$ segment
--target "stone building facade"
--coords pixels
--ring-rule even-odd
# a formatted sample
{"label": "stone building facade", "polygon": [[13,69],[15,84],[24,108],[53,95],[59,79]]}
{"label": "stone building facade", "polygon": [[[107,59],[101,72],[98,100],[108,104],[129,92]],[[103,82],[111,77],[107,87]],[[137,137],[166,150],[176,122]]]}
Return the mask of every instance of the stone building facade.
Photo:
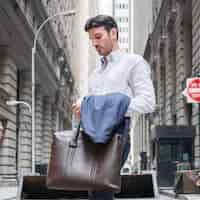
{"label": "stone building facade", "polygon": [[[1,185],[6,184],[15,184],[18,177],[23,174],[27,173],[31,173],[32,159],[31,119],[31,113],[26,106],[21,104],[16,107],[7,105],[5,101],[12,100],[19,100],[24,101],[31,105],[31,50],[36,31],[44,20],[48,17],[65,10],[75,9],[77,1],[73,0],[46,0],[38,1],[16,0],[8,0],[6,1],[0,1],[0,97],[0,123],[1,127],[0,142],[0,179]],[[75,16],[61,16],[53,19],[42,30],[39,35],[37,43],[36,64],[36,83],[35,116],[36,136],[35,140],[36,144],[36,170],[40,173],[42,168],[47,166],[50,154],[50,148],[52,140],[52,133],[57,130],[70,128],[71,124],[71,107],[73,96],[75,92],[75,79],[73,75],[72,58],[73,60],[74,43],[73,35]]]}
{"label": "stone building facade", "polygon": [[[192,69],[193,75],[198,74],[200,73],[200,41],[200,21],[199,17],[200,13],[199,7],[200,9],[200,2],[197,0],[192,0]],[[195,125],[197,130],[196,131],[195,146],[195,164],[196,168],[200,168],[200,105],[194,104],[193,103],[192,121],[194,125]]]}
{"label": "stone building facade", "polygon": [[200,2],[197,0],[174,0],[156,1],[156,0],[152,2],[153,8],[153,30],[148,39],[145,50],[144,56],[151,66],[152,70],[152,77],[154,84],[156,94],[157,110],[152,114],[144,115],[140,116],[135,126],[135,142],[137,146],[134,150],[134,162],[136,163],[140,160],[139,157],[140,152],[146,152],[149,159],[149,167],[155,167],[156,163],[154,163],[153,156],[152,135],[155,127],[164,125],[165,126],[194,127],[194,136],[192,154],[193,159],[192,163],[192,167],[196,168],[200,168],[200,139],[199,132],[200,122],[199,118],[200,108],[198,104],[188,104],[182,93],[186,86],[186,78],[198,75],[199,71],[199,35],[199,10]]}

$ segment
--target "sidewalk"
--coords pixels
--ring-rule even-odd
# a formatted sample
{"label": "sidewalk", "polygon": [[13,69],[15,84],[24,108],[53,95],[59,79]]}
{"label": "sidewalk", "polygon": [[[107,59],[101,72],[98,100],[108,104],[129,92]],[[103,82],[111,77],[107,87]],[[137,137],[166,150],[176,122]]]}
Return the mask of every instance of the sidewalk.
{"label": "sidewalk", "polygon": [[1,186],[0,189],[0,200],[15,200],[17,195],[17,187],[13,186],[9,187],[5,187]]}
{"label": "sidewalk", "polygon": [[[12,186],[10,187],[0,187],[0,200],[16,200],[17,192],[17,187]],[[176,198],[182,200],[200,200],[200,194],[184,194],[178,195],[178,196],[177,198],[173,190],[161,190],[160,193],[167,196],[172,198]]]}
{"label": "sidewalk", "polygon": [[[184,198],[188,200],[200,200],[200,194],[184,194]],[[182,196],[182,195],[181,194],[181,196]]]}
{"label": "sidewalk", "polygon": [[177,196],[176,195],[173,190],[161,190],[160,193],[166,195],[170,197],[175,198],[182,200],[200,200],[200,194],[181,194]]}

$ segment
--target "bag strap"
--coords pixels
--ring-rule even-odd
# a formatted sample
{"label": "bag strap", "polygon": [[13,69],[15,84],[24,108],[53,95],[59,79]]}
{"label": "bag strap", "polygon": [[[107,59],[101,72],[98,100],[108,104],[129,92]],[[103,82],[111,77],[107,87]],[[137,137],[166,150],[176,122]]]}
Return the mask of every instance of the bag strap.
{"label": "bag strap", "polygon": [[78,126],[74,134],[74,137],[72,139],[69,144],[70,147],[75,148],[77,147],[78,139],[78,138],[80,134],[80,126],[81,128],[80,121],[78,125]]}

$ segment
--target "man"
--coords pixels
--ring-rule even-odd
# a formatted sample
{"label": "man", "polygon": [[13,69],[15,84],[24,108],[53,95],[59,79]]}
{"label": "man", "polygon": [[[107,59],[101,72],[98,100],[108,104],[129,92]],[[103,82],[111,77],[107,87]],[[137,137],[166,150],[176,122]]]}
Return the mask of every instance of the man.
{"label": "man", "polygon": [[[153,85],[150,76],[150,68],[146,61],[142,57],[138,55],[133,54],[133,55],[123,52],[119,49],[118,40],[118,29],[117,25],[115,21],[111,16],[103,15],[99,15],[88,19],[85,25],[85,31],[88,32],[90,40],[98,53],[101,57],[99,62],[96,68],[89,78],[89,95],[100,95],[119,92],[126,95],[130,98],[130,102],[127,113],[124,115],[127,117],[132,117],[136,113],[148,113],[154,111],[155,103],[155,97]],[[113,194],[108,192],[94,192],[90,194],[90,199],[97,200],[113,200]],[[80,99],[72,105],[72,109],[75,114],[77,118],[80,118],[80,111],[81,101]]]}

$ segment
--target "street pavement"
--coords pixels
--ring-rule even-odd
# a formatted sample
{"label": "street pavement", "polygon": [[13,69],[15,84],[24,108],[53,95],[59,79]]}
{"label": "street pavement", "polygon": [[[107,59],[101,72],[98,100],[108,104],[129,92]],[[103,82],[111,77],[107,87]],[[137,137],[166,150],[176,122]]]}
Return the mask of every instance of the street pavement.
{"label": "street pavement", "polygon": [[[17,189],[18,188],[11,187],[13,188],[1,187],[0,190],[0,200],[14,200],[16,199]],[[161,195],[157,198],[129,198],[125,200],[157,200],[155,199],[160,200],[174,200],[176,199],[167,196]],[[118,200],[123,200],[121,199],[115,199]],[[76,200],[78,200],[77,198]]]}
{"label": "street pavement", "polygon": [[[0,200],[16,200],[17,191],[17,187],[0,187]],[[169,196],[161,194],[156,198],[128,198],[123,200],[177,200],[177,198],[176,198]],[[191,194],[189,195],[181,195],[178,199],[185,200],[200,200],[200,195]],[[123,199],[115,199],[117,200],[121,200]],[[73,200],[75,200],[74,198]],[[77,198],[76,200],[78,200]]]}
{"label": "street pavement", "polygon": [[189,195],[184,195],[184,196],[183,200],[185,197],[185,199],[190,200],[200,200],[200,194],[187,194]]}
{"label": "street pavement", "polygon": [[0,200],[9,200],[14,199],[12,200],[16,199],[17,193],[17,187],[0,187]]}
{"label": "street pavement", "polygon": [[[126,200],[177,200],[177,199],[163,195],[159,195],[159,197],[155,198],[137,198],[123,199]],[[115,200],[119,200],[121,199],[117,199]]]}

